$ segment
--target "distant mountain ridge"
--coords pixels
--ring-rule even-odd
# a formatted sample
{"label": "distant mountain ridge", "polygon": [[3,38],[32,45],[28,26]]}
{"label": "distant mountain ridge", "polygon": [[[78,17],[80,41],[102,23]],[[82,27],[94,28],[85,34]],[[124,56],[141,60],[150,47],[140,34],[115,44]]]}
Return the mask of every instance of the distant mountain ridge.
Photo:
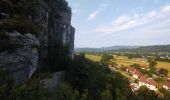
{"label": "distant mountain ridge", "polygon": [[76,47],[75,52],[170,52],[170,45],[152,45],[150,46],[116,46],[108,47],[94,48],[77,48]]}

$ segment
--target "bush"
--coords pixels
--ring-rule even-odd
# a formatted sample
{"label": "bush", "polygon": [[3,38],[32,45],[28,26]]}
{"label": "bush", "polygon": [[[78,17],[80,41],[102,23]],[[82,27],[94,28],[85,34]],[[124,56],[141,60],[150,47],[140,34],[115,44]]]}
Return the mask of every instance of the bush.
{"label": "bush", "polygon": [[36,37],[38,32],[36,26],[30,22],[23,19],[15,18],[9,18],[7,19],[2,20],[2,22],[0,24],[0,29],[3,29],[7,31],[15,31],[15,30],[21,33],[22,34],[31,33],[36,35]]}
{"label": "bush", "polygon": [[14,85],[14,81],[8,70],[0,70],[0,100],[4,100],[9,96],[12,89]]}
{"label": "bush", "polygon": [[7,36],[4,30],[0,30],[0,37],[1,41],[3,39],[8,39],[10,37],[8,36]]}
{"label": "bush", "polygon": [[[82,55],[84,54],[80,54],[80,56],[76,56],[74,60],[75,60],[72,65],[68,67],[66,75],[66,79],[68,83],[70,83],[73,87],[74,88],[78,89],[81,92],[79,93],[84,93],[86,89],[87,90],[88,90],[90,100],[99,100],[102,92],[106,89],[109,84],[111,84],[111,87],[112,89],[113,77],[110,70],[105,66],[99,64],[87,59]],[[104,95],[103,93],[102,95]]]}

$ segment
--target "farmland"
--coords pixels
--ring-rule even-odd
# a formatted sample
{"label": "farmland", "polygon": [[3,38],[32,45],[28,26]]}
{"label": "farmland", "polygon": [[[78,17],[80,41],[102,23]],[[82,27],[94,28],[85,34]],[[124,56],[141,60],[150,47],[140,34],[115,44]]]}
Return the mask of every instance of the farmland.
{"label": "farmland", "polygon": [[[128,59],[128,57],[124,56],[119,56],[115,57],[116,59],[116,63],[120,65],[127,66],[135,64],[144,65],[146,65],[147,67],[148,63],[146,59]],[[170,63],[166,62],[164,62],[158,61],[157,64],[157,68],[164,68],[168,70],[169,72],[168,76],[170,76]],[[86,58],[90,59],[96,62],[96,61],[100,61],[101,59],[101,55],[94,54],[96,55],[92,54],[86,54]]]}

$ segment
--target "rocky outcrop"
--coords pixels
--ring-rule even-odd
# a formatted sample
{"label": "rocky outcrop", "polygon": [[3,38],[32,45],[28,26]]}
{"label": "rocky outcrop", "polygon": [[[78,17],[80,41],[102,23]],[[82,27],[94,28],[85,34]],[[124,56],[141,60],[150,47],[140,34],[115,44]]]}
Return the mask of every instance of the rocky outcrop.
{"label": "rocky outcrop", "polygon": [[48,0],[50,1],[45,0],[41,0],[39,7],[37,10],[37,15],[34,20],[35,24],[37,24],[39,27],[40,32],[39,33],[40,46],[39,53],[39,57],[40,57],[39,61],[40,66],[42,66],[46,65],[48,57],[49,58],[55,58],[56,55],[53,54],[56,52],[57,52],[56,47],[56,45],[60,44],[64,46],[67,46],[69,50],[69,54],[70,58],[74,58],[74,38],[75,30],[71,25],[71,9],[68,5],[68,3],[64,0]]}
{"label": "rocky outcrop", "polygon": [[39,44],[39,42],[37,38],[33,35],[29,33],[25,34],[21,34],[17,32],[2,32],[4,33],[0,33],[0,48],[2,48],[0,54],[0,70],[4,70],[8,69],[12,74],[13,78],[14,76],[15,84],[20,84],[27,80],[28,78],[32,78],[31,77],[36,70],[37,69],[38,53],[37,48]]}
{"label": "rocky outcrop", "polygon": [[[24,13],[16,11],[21,8],[14,4],[19,1],[12,2],[12,0],[1,0],[4,2],[0,2],[0,58],[0,70],[5,69],[9,69],[12,74],[13,74],[15,81],[16,85],[22,83],[33,75],[37,68],[38,65],[40,68],[44,66],[49,67],[50,60],[47,59],[50,58],[54,58],[56,57],[55,52],[59,52],[58,51],[57,45],[60,45],[68,47],[69,53],[69,57],[72,58],[74,57],[74,38],[75,30],[71,25],[71,9],[68,5],[68,3],[64,0],[35,0],[39,2],[37,2],[32,14],[30,14],[32,10],[33,9],[30,4],[29,7],[28,11]],[[58,59],[53,59],[52,63],[56,61],[56,63]],[[16,8],[17,7],[17,9],[13,9]]]}
{"label": "rocky outcrop", "polygon": [[64,81],[64,76],[65,78],[64,74],[65,76],[65,71],[61,71],[59,72],[53,73],[51,78],[49,78],[41,80],[41,82],[46,90],[47,88],[48,90],[53,92],[54,91],[55,91],[57,86],[63,81]]}

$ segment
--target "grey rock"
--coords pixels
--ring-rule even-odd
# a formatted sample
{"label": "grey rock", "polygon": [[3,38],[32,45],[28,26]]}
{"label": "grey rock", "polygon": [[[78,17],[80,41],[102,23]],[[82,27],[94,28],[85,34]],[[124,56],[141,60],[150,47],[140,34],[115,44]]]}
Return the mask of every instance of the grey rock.
{"label": "grey rock", "polygon": [[56,90],[57,86],[63,81],[64,81],[65,71],[61,71],[59,72],[53,73],[51,78],[48,78],[41,80],[41,82],[43,85],[45,89],[47,89],[52,92]]}
{"label": "grey rock", "polygon": [[[9,37],[4,39],[0,40],[0,44],[3,43],[5,44],[3,45],[0,46],[2,49],[4,45],[7,45],[4,47],[11,46],[11,47],[6,48],[4,52],[3,50],[0,55],[0,70],[9,70],[14,78],[15,82],[16,85],[20,84],[24,82],[28,79],[33,75],[37,68],[38,54],[37,48],[39,44],[38,39],[33,35],[29,33],[23,35],[17,32],[12,32],[10,33],[6,32],[5,35]],[[14,47],[16,48],[13,48]]]}
{"label": "grey rock", "polygon": [[39,37],[40,44],[39,51],[39,67],[46,66],[47,60],[49,55],[50,58],[55,58],[54,52],[58,52],[56,50],[56,45],[60,44],[64,46],[66,46],[66,44],[69,48],[69,54],[70,58],[74,58],[74,38],[75,30],[71,25],[71,15],[72,17],[71,9],[68,5],[68,3],[64,0],[41,0],[39,4],[39,8],[37,10],[37,16],[33,19],[35,24],[39,26],[39,28],[40,32],[38,37]]}

